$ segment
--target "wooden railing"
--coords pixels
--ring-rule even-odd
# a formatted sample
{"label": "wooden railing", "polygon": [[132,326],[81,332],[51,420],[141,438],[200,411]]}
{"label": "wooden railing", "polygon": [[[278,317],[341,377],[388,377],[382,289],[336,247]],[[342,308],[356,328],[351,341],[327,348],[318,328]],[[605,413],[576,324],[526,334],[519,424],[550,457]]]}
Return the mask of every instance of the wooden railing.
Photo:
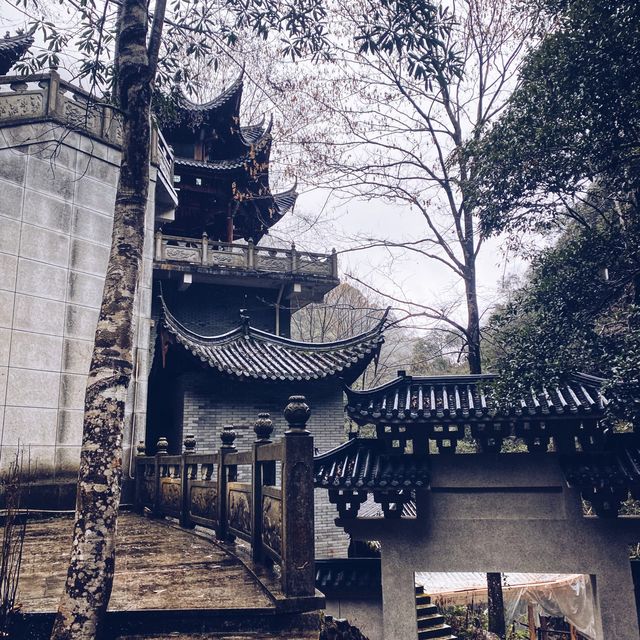
{"label": "wooden railing", "polygon": [[[136,459],[136,508],[141,511],[147,508],[153,515],[175,517],[183,527],[202,526],[214,530],[219,540],[228,541],[238,538],[250,543],[253,560],[257,562],[277,562],[281,568],[282,591],[286,597],[314,596],[315,592],[314,556],[313,439],[305,427],[310,412],[303,396],[291,396],[284,412],[289,427],[283,438],[276,442],[270,440],[273,427],[268,414],[260,414],[254,428],[257,438],[250,451],[238,452],[234,446],[236,434],[232,426],[225,426],[221,434],[222,445],[217,453],[195,453],[196,441],[192,435],[184,439],[184,452],[180,455],[169,455],[167,438],[159,438],[156,456],[145,456],[143,444]],[[239,482],[238,467],[250,467],[250,482]],[[280,479],[280,486],[276,485],[277,475]],[[280,473],[275,472],[279,462]]]}
{"label": "wooden railing", "polygon": [[206,233],[200,238],[192,238],[164,235],[160,231],[156,233],[155,256],[156,262],[175,262],[206,266],[225,268],[324,276],[338,278],[336,250],[329,254],[302,252],[297,250],[293,244],[290,249],[257,247],[251,240],[245,244],[210,241]]}

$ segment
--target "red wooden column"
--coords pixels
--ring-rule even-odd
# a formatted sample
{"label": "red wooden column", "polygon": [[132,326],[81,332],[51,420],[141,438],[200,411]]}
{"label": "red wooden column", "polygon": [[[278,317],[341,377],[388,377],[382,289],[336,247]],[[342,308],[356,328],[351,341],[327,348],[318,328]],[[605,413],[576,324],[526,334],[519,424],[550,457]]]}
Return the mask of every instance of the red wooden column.
{"label": "red wooden column", "polygon": [[310,410],[304,396],[291,396],[283,414],[290,428],[285,432],[282,471],[282,587],[285,595],[289,597],[315,595],[314,499],[313,474],[313,438],[305,427],[310,415]]}

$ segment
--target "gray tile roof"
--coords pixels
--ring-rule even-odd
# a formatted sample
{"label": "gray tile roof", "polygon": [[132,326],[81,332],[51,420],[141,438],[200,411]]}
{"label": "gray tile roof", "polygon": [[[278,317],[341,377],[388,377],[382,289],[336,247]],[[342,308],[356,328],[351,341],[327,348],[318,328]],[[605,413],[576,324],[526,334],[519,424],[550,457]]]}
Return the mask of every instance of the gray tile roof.
{"label": "gray tile roof", "polygon": [[507,406],[497,406],[492,398],[491,383],[497,376],[490,374],[472,376],[415,377],[403,375],[385,385],[364,391],[346,390],[348,401],[347,411],[350,417],[359,424],[372,423],[439,423],[445,421],[462,421],[468,422],[520,418],[547,418],[555,416],[602,417],[606,401],[600,390],[602,379],[578,373],[558,386],[533,390],[517,402]]}
{"label": "gray tile roof", "polygon": [[383,333],[386,317],[371,331],[347,339],[328,343],[308,343],[285,338],[251,327],[248,323],[222,335],[212,336],[199,335],[180,324],[170,312],[163,300],[163,321],[166,328],[185,349],[203,362],[223,373],[246,379],[293,381],[312,380],[338,376],[349,382],[355,380],[378,354],[384,340]]}
{"label": "gray tile roof", "polygon": [[175,164],[179,166],[186,166],[200,168],[212,172],[226,171],[238,169],[245,169],[249,166],[255,163],[262,163],[264,155],[268,156],[272,142],[272,137],[269,130],[266,130],[260,139],[255,142],[248,151],[239,157],[215,161],[202,161],[189,158],[175,157]]}
{"label": "gray tile roof", "polygon": [[18,34],[9,38],[8,33],[4,38],[0,38],[0,75],[4,75],[8,73],[12,66],[26,53],[33,43],[34,39],[32,35],[28,33]]}
{"label": "gray tile roof", "polygon": [[429,487],[430,478],[428,458],[426,455],[411,455],[390,451],[384,441],[371,438],[354,438],[332,450],[314,457],[314,482],[316,487],[330,489],[347,489],[356,490],[360,489],[372,491],[379,489],[425,489]]}

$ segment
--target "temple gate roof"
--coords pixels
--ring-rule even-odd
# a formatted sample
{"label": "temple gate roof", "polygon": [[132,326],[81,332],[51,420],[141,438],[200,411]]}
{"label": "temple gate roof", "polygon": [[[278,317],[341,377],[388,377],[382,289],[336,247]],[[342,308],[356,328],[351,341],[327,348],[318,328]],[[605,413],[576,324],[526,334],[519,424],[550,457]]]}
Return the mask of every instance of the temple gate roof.
{"label": "temple gate roof", "polygon": [[[363,391],[346,388],[348,416],[358,425],[375,425],[376,437],[354,437],[348,442],[315,458],[315,487],[327,489],[342,518],[355,518],[361,506],[370,501],[370,493],[381,506],[386,517],[400,517],[405,505],[412,503],[416,491],[429,489],[431,460],[435,450],[429,445],[434,442],[440,455],[455,455],[458,443],[469,435],[474,439],[479,453],[500,454],[504,440],[510,437],[522,438],[530,453],[545,454],[554,441],[549,455],[556,456],[568,486],[578,489],[583,498],[591,503],[597,515],[608,517],[616,516],[622,503],[630,496],[640,500],[640,435],[634,432],[620,433],[612,429],[606,409],[609,402],[602,389],[605,380],[577,372],[551,388],[532,389],[514,402],[500,404],[494,399],[492,384],[498,377],[491,374],[468,376],[412,377],[401,372],[398,378],[386,384]],[[502,455],[527,455],[522,452]]]}
{"label": "temple gate roof", "polygon": [[348,400],[347,411],[351,419],[359,424],[374,423],[409,423],[413,424],[436,423],[463,419],[468,422],[492,420],[507,420],[515,418],[549,419],[558,416],[593,417],[602,415],[607,402],[600,390],[603,380],[586,374],[575,374],[559,384],[548,388],[533,389],[514,403],[507,405],[498,405],[493,398],[491,385],[498,377],[493,374],[485,374],[461,376],[415,377],[402,374],[388,384],[362,391],[345,388]]}
{"label": "temple gate roof", "polygon": [[372,438],[353,438],[343,444],[314,458],[314,480],[316,487],[332,488],[401,489],[414,489],[427,488],[430,482],[427,456],[398,456],[389,451],[384,441]]}

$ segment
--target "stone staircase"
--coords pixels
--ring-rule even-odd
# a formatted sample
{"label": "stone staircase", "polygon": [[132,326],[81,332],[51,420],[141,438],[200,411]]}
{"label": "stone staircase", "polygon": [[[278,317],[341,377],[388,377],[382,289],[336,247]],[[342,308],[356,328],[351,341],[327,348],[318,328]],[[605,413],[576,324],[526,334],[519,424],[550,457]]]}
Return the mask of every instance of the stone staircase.
{"label": "stone staircase", "polygon": [[444,623],[444,616],[438,613],[437,607],[431,603],[431,597],[424,593],[424,587],[420,586],[416,586],[415,590],[417,621],[418,640],[434,639],[449,640],[456,640],[457,637],[451,633],[451,627]]}

